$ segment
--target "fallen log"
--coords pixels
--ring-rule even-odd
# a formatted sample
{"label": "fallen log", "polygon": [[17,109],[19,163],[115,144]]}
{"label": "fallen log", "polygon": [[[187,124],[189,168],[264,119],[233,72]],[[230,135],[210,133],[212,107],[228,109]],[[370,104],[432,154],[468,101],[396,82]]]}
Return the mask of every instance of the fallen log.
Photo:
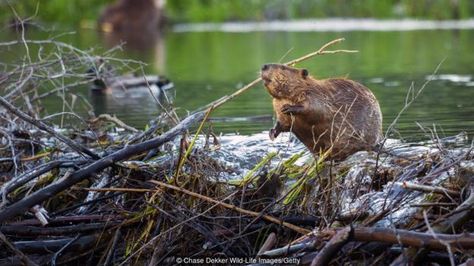
{"label": "fallen log", "polygon": [[445,250],[447,242],[454,250],[469,249],[474,249],[474,234],[470,233],[458,234],[433,234],[426,232],[419,232],[387,228],[373,227],[363,227],[359,228],[354,228],[353,235],[353,240],[356,241],[368,242],[375,241],[395,244],[399,244],[419,248],[424,247],[428,249],[441,250]]}
{"label": "fallen log", "polygon": [[[107,223],[111,221],[122,222],[125,218],[120,215],[107,215],[94,214],[90,215],[68,216],[59,216],[49,219],[49,226],[57,226],[70,225],[80,223]],[[13,226],[38,226],[42,224],[36,219],[26,219],[21,221],[15,222],[7,224]]]}
{"label": "fallen log", "polygon": [[76,239],[70,238],[47,240],[22,241],[18,241],[13,243],[16,248],[21,251],[25,253],[41,253],[62,250],[63,246],[69,243],[73,240],[75,240],[70,244],[69,249],[77,251],[83,251],[87,249],[92,248],[95,244],[96,240],[98,239],[99,235],[87,235]]}
{"label": "fallen log", "polygon": [[116,222],[109,222],[107,223],[101,223],[81,224],[65,226],[50,227],[34,226],[12,225],[5,225],[0,227],[0,231],[4,234],[17,236],[42,236],[40,235],[48,236],[57,235],[59,236],[76,234],[81,233],[91,233],[89,232],[104,230],[119,224]]}
{"label": "fallen log", "polygon": [[[451,249],[461,251],[463,250],[474,249],[474,233],[454,234],[435,234],[388,228],[376,227],[365,227],[353,228],[348,227],[337,230],[332,229],[323,231],[317,235],[322,236],[332,235],[331,240],[326,243],[322,250],[316,253],[311,265],[327,265],[335,254],[347,243],[351,241],[366,242],[378,242],[408,246],[419,248],[425,248],[433,250],[446,250],[446,244],[450,245]],[[292,245],[265,251],[261,255],[265,257],[279,257],[307,251],[307,252],[316,250],[316,240],[310,238],[306,238],[306,242],[292,244]]]}

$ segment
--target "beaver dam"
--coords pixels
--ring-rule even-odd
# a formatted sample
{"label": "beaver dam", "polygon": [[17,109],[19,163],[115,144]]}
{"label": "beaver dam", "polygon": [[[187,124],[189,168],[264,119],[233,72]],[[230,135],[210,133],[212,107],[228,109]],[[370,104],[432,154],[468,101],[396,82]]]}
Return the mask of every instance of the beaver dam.
{"label": "beaver dam", "polygon": [[[27,45],[31,51],[48,45],[54,52],[49,56],[30,57],[21,65],[9,65],[0,77],[1,138],[0,155],[0,265],[74,265],[86,263],[93,265],[251,264],[255,265],[278,264],[322,265],[331,264],[403,264],[407,263],[470,264],[474,253],[474,158],[471,138],[464,133],[440,139],[435,129],[424,129],[433,136],[429,140],[413,143],[387,138],[397,121],[391,123],[378,151],[360,151],[339,162],[330,161],[315,157],[290,133],[283,133],[274,141],[270,141],[267,132],[250,136],[232,135],[217,136],[209,123],[212,111],[257,83],[259,79],[233,94],[220,99],[185,117],[179,118],[170,102],[160,103],[164,111],[143,130],[134,129],[111,115],[95,116],[91,110],[88,117],[81,117],[72,111],[74,105],[89,106],[85,100],[74,93],[75,88],[89,85],[95,80],[87,72],[97,61],[96,56],[63,43],[52,41],[3,43],[4,46]],[[55,94],[64,97],[64,112],[50,115],[42,108],[42,101]],[[121,71],[132,69],[139,72],[143,68],[139,62],[117,59],[108,54],[100,58]],[[340,41],[335,40],[312,54],[288,63],[293,64],[312,56],[346,51],[326,51],[328,47]],[[411,88],[404,110],[418,97],[422,89]]]}

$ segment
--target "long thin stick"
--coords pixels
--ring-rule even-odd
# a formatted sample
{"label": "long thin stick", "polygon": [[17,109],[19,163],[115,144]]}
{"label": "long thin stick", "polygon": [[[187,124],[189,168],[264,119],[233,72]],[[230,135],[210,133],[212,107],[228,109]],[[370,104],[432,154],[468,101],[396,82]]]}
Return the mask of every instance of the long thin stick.
{"label": "long thin stick", "polygon": [[203,195],[187,190],[183,188],[172,185],[162,182],[155,180],[150,180],[150,182],[159,186],[164,187],[178,191],[200,199],[217,204],[226,208],[248,215],[256,217],[262,217],[263,219],[276,224],[284,226],[297,232],[301,234],[307,234],[311,232],[311,231],[284,221],[278,219],[272,216],[266,215],[261,213],[248,210],[240,208],[234,205],[225,203]]}
{"label": "long thin stick", "polygon": [[[344,53],[357,53],[357,50],[341,50],[325,51],[325,49],[332,45],[336,44],[340,42],[344,41],[344,38],[340,38],[329,42],[324,45],[316,51],[308,54],[296,59],[295,59],[283,64],[288,66],[292,66],[315,56],[327,54]],[[230,100],[241,94],[261,81],[261,76],[245,86],[231,94],[232,95],[227,95],[223,97],[212,102],[204,107],[204,109],[209,109],[213,110]]]}
{"label": "long thin stick", "polygon": [[397,185],[406,189],[408,189],[425,192],[431,193],[435,193],[445,195],[447,194],[451,196],[459,196],[460,192],[447,189],[440,187],[431,186],[419,184],[408,182],[395,182],[395,185]]}

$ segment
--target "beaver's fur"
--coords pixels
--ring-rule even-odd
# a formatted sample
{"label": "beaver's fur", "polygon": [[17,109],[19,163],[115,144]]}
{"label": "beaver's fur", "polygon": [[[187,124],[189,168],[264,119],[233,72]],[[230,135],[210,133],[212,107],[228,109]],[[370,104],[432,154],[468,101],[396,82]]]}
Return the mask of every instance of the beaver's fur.
{"label": "beaver's fur", "polygon": [[113,4],[107,6],[100,16],[98,23],[101,30],[108,32],[120,32],[148,34],[150,32],[156,31],[158,28],[160,20],[160,12],[162,11],[157,8],[153,0],[118,0]]}
{"label": "beaver's fur", "polygon": [[340,78],[320,80],[311,77],[306,69],[298,69],[279,64],[267,64],[262,67],[261,76],[268,91],[273,98],[273,106],[276,113],[276,126],[270,130],[270,139],[276,138],[280,132],[293,132],[300,141],[311,151],[316,154],[324,153],[329,150],[328,159],[341,160],[357,151],[373,149],[382,137],[382,116],[378,101],[369,89],[357,82],[347,79]]}

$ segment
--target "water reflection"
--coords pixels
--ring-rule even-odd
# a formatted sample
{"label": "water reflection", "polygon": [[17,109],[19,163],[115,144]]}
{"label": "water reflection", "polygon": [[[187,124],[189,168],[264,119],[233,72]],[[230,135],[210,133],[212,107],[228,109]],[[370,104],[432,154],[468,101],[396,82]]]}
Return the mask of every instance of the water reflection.
{"label": "water reflection", "polygon": [[126,51],[133,53],[149,53],[153,54],[153,59],[147,58],[146,63],[152,63],[158,71],[166,71],[166,51],[165,33],[156,29],[153,30],[143,31],[131,31],[109,32],[102,32],[100,35],[106,48],[112,48],[116,46],[123,45]]}
{"label": "water reflection", "polygon": [[154,63],[160,70],[164,70],[165,55],[162,29],[166,22],[164,11],[165,0],[121,0],[108,5],[99,17],[98,24],[99,29],[103,32],[102,37],[107,47],[112,47],[123,44],[126,49],[130,51],[136,51],[141,52],[154,50],[155,58]]}
{"label": "water reflection", "polygon": [[126,50],[137,51],[147,51],[155,48],[160,36],[159,30],[152,30],[154,31],[140,32],[132,31],[110,32],[101,32],[101,37],[106,47],[110,48],[116,46],[123,44]]}
{"label": "water reflection", "polygon": [[[95,110],[96,114],[107,113],[116,114],[130,124],[137,127],[141,127],[163,110],[172,104],[176,93],[174,89],[165,88],[163,89],[153,84],[150,86],[135,87],[132,89],[121,86],[110,87],[103,91],[97,91],[91,90],[90,97]],[[164,33],[156,29],[145,31],[131,31],[103,32],[100,35],[106,47],[111,48],[120,45],[124,47],[126,53],[143,55],[142,54],[153,56],[147,56],[145,60],[142,58],[136,58],[154,66],[148,74],[161,74],[166,72],[166,48],[164,38]]]}

